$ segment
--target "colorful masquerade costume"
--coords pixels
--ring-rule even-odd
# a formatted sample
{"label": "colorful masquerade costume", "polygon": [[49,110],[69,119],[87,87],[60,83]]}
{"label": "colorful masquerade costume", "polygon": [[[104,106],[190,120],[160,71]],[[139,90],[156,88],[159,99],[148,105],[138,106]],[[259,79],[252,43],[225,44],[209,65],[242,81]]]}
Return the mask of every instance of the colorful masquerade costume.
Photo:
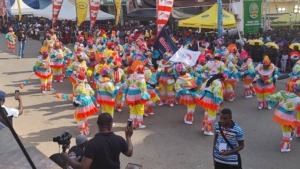
{"label": "colorful masquerade costume", "polygon": [[150,97],[149,101],[146,102],[145,107],[145,113],[148,115],[154,115],[152,107],[154,106],[156,102],[158,102],[160,103],[161,101],[156,90],[157,78],[156,73],[155,75],[154,71],[147,67],[145,67],[145,69],[144,73],[146,81],[147,87],[147,91],[150,95]]}
{"label": "colorful masquerade costume", "polygon": [[[50,60],[48,56],[45,58],[44,59],[41,55],[40,57],[39,55],[38,60],[33,68],[35,75],[39,77],[41,82],[41,90],[44,94],[48,89],[48,91],[53,90],[52,85],[52,76],[50,64]],[[49,54],[47,53],[45,52],[45,54]]]}
{"label": "colorful masquerade costume", "polygon": [[87,66],[85,61],[79,62],[80,61],[75,61],[71,63],[68,67],[66,71],[67,75],[69,75],[69,79],[72,84],[73,88],[74,88],[77,82],[76,80],[79,73],[81,73],[86,74],[87,70]]}
{"label": "colorful masquerade costume", "polygon": [[79,41],[75,42],[74,49],[75,52],[78,51],[78,47],[84,47],[83,43],[84,39],[83,35],[78,35],[77,40]]}
{"label": "colorful masquerade costume", "polygon": [[118,93],[119,89],[119,86],[115,87],[115,86],[108,76],[108,71],[109,71],[108,67],[103,67],[100,72],[102,77],[100,81],[98,81],[97,86],[97,92],[98,90],[97,99],[97,103],[101,105],[102,111],[102,113],[109,113],[113,118],[114,114],[115,98]]}
{"label": "colorful masquerade costume", "polygon": [[[261,109],[265,106],[266,107],[269,109],[272,107],[267,104],[269,95],[276,90],[276,89],[273,82],[277,79],[280,74],[277,67],[268,60],[269,59],[265,57],[263,63],[258,65],[257,66],[255,69],[257,73],[256,78],[257,80],[258,78],[255,88],[255,90],[257,94],[257,99],[259,106],[258,108]],[[264,66],[268,66],[266,70],[264,67]]]}
{"label": "colorful masquerade costume", "polygon": [[132,119],[134,123],[134,128],[146,128],[144,127],[146,126],[142,125],[143,121],[144,108],[144,104],[149,100],[150,96],[147,92],[147,87],[144,74],[138,73],[139,72],[143,70],[143,66],[142,62],[138,61],[136,61],[131,65],[132,69],[134,72],[126,81],[123,86],[124,88],[123,93],[126,94],[126,104],[129,106],[130,110],[130,119]]}
{"label": "colorful masquerade costume", "polygon": [[[196,101],[195,101],[198,96],[197,90],[197,86],[195,81],[191,75],[187,73],[185,75],[179,76],[177,80],[176,79],[175,87],[176,93],[177,91],[176,97],[180,97],[179,102],[179,103],[183,105],[187,105],[187,111],[184,117],[184,122],[187,124],[193,124],[193,117],[196,106]],[[177,68],[175,69],[181,69],[179,68],[175,67]],[[181,71],[179,70],[178,70],[179,72]],[[185,68],[180,68],[183,69]]]}
{"label": "colorful masquerade costume", "polygon": [[[91,40],[88,41],[88,42],[91,46],[88,45],[85,49],[85,52],[89,59],[88,68],[88,70],[94,72],[94,69],[97,64],[96,55],[96,53],[97,49],[95,45],[93,45]],[[92,81],[92,77],[90,77],[90,81]]]}
{"label": "colorful masquerade costume", "polygon": [[[202,123],[203,131],[204,129],[204,134],[209,135],[213,135],[212,130],[213,132],[213,126],[214,122],[216,119],[217,113],[221,108],[221,104],[223,101],[223,91],[225,87],[223,83],[220,79],[216,78],[207,86],[208,81],[212,81],[209,79],[203,83],[201,87],[201,91],[199,94],[199,99],[196,99],[197,104],[202,107],[205,111],[204,118]],[[216,75],[211,78],[215,78]]]}
{"label": "colorful masquerade costume", "polygon": [[13,28],[9,28],[9,31],[11,31],[7,33],[5,39],[6,37],[6,42],[8,46],[7,50],[10,52],[14,52],[15,51],[16,41],[16,36],[12,29]]}
{"label": "colorful masquerade costume", "polygon": [[[292,72],[289,73],[289,75],[291,78],[287,84],[287,85],[292,87],[293,89],[294,85],[295,82],[300,80],[300,60],[298,60],[295,64],[292,69]],[[300,98],[300,89],[295,89],[294,93],[295,91],[295,95],[296,93]]]}
{"label": "colorful masquerade costume", "polygon": [[244,78],[243,77],[244,88],[244,92],[245,98],[250,98],[254,95],[256,94],[253,87],[252,83],[254,79],[255,75],[255,71],[253,63],[251,58],[246,54],[241,54],[240,57],[243,62],[241,66],[241,67],[240,71]]}
{"label": "colorful masquerade costume", "polygon": [[70,63],[71,63],[75,60],[75,56],[74,58],[72,51],[68,48],[66,47],[62,47],[63,54],[64,58],[64,66],[63,68],[64,76],[66,76],[66,73],[65,72],[68,67],[69,67]]}
{"label": "colorful masquerade costume", "polygon": [[45,51],[50,52],[50,50],[54,47],[54,43],[55,41],[51,39],[49,39],[51,40],[48,39],[44,40],[44,42],[42,48],[41,46],[40,53],[42,53],[45,49]]}
{"label": "colorful masquerade costume", "polygon": [[176,76],[175,65],[173,62],[164,60],[160,60],[158,66],[159,64],[158,73],[158,77],[160,93],[162,99],[162,103],[160,105],[166,104],[170,104],[170,106],[173,106],[175,93],[174,92],[174,85]]}
{"label": "colorful masquerade costume", "polygon": [[226,72],[228,72],[228,70],[224,63],[218,60],[210,60],[202,67],[202,71],[206,73],[206,75],[207,73],[209,78],[216,74]]}
{"label": "colorful masquerade costume", "polygon": [[205,64],[206,60],[205,61],[205,57],[204,55],[200,55],[198,59],[198,63],[194,66],[194,75],[196,83],[198,87],[198,91],[200,92],[201,86],[203,82],[207,80],[207,78],[203,71],[201,70],[203,70],[203,66],[202,64],[206,65]]}
{"label": "colorful masquerade costume", "polygon": [[[50,51],[50,55],[52,62],[53,60],[53,65],[51,67],[53,71],[54,82],[63,82],[63,74],[62,70],[64,65],[63,64],[64,60],[63,51],[59,48],[55,49],[53,49]],[[61,44],[60,42],[56,42],[55,46],[58,47],[56,46],[61,46]]]}
{"label": "colorful masquerade costume", "polygon": [[79,130],[80,130],[83,135],[89,135],[90,128],[87,122],[87,118],[96,113],[97,113],[98,109],[97,109],[92,101],[96,99],[93,97],[94,93],[93,89],[86,82],[85,75],[81,72],[78,76],[77,82],[78,82],[74,88],[73,97],[73,103],[76,107],[75,114],[74,112],[74,117],[78,125]]}
{"label": "colorful masquerade costume", "polygon": [[[297,95],[292,92],[288,91],[281,91],[279,92],[268,96],[268,105],[272,106],[277,105],[278,105],[275,111],[273,118],[273,120],[281,126],[283,135],[283,140],[281,146],[281,152],[288,152],[291,150],[290,147],[291,134],[295,128],[296,128],[299,123],[293,115],[293,113],[296,109],[298,114],[300,110],[300,99]],[[293,86],[296,88],[297,85]]]}

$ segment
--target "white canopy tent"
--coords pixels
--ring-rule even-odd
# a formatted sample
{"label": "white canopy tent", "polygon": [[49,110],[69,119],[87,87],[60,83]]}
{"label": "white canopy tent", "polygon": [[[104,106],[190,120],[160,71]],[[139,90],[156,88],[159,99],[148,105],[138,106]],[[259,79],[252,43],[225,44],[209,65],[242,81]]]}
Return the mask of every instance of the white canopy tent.
{"label": "white canopy tent", "polygon": [[[27,15],[34,14],[37,10],[30,7],[23,2],[23,0],[20,0],[20,6],[22,15]],[[16,15],[20,14],[18,12],[18,7],[17,0],[15,0],[14,4],[11,7],[11,11],[12,15]]]}
{"label": "white canopy tent", "polygon": [[[63,19],[72,20],[76,20],[76,7],[71,3],[67,0],[65,0],[62,5],[58,18],[60,20],[65,20]],[[39,17],[43,17],[47,18],[52,19],[52,5],[51,3],[48,7],[42,10],[39,10],[33,15]],[[97,20],[103,20],[114,19],[115,17],[115,16],[104,12],[100,10],[99,11],[97,16]],[[89,9],[88,10],[86,20],[90,20]]]}

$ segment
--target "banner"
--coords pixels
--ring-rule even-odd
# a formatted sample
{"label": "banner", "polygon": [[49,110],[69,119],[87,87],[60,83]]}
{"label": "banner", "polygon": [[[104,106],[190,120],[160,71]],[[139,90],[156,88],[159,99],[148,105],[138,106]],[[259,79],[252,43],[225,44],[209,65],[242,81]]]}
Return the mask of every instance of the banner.
{"label": "banner", "polygon": [[176,62],[180,62],[190,66],[195,66],[197,62],[198,58],[201,53],[200,51],[192,51],[188,49],[181,47],[170,59],[171,61]]}
{"label": "banner", "polygon": [[157,25],[157,34],[161,33],[160,32],[167,23],[171,14],[173,6],[174,0],[157,0],[156,2],[157,10],[156,8]]}
{"label": "banner", "polygon": [[0,0],[0,15],[6,15],[6,11],[5,0]]}
{"label": "banner", "polygon": [[89,0],[89,5],[90,21],[90,28],[92,29],[94,26],[96,22],[99,9],[100,8],[101,0]]}
{"label": "banner", "polygon": [[136,10],[135,4],[134,0],[128,0],[126,3],[127,14],[128,14]]}
{"label": "banner", "polygon": [[63,0],[52,0],[52,28],[54,28],[58,19],[58,16],[60,12],[61,7],[63,3]]}
{"label": "banner", "polygon": [[165,29],[162,29],[160,33],[157,37],[153,45],[153,51],[156,50],[158,50],[160,55],[160,57],[162,57],[164,53],[170,51],[173,55],[176,51],[177,52],[178,49],[173,42],[168,34]]}
{"label": "banner", "polygon": [[122,3],[121,5],[121,0],[117,0],[113,1],[115,2],[116,15],[115,18],[115,25],[118,25],[121,11]]}
{"label": "banner", "polygon": [[76,0],[76,4],[77,18],[77,26],[80,26],[82,22],[84,22],[86,19],[88,7],[88,0]]}
{"label": "banner", "polygon": [[19,17],[19,21],[21,21],[22,17],[22,15],[20,5],[20,0],[17,0],[18,12]]}
{"label": "banner", "polygon": [[10,16],[12,20],[16,20],[15,19],[11,13],[11,7],[10,0],[5,0],[6,11],[8,15],[9,16]]}
{"label": "banner", "polygon": [[244,3],[244,35],[248,34],[249,33],[257,33],[261,27],[261,7],[262,1],[260,0],[245,0]]}

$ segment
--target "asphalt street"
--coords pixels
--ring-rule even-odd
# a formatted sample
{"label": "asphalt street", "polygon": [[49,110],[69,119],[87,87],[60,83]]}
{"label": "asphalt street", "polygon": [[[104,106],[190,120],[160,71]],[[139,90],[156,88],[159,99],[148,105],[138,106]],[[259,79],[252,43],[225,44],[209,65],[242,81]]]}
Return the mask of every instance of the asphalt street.
{"label": "asphalt street", "polygon": [[[73,118],[73,113],[75,108],[70,101],[62,100],[55,97],[55,93],[71,93],[71,84],[66,78],[63,83],[54,83],[53,86],[55,90],[43,95],[40,91],[40,83],[38,78],[34,75],[22,91],[19,87],[22,82],[28,78],[37,59],[38,51],[41,46],[39,41],[29,39],[26,43],[25,48],[25,58],[18,59],[18,44],[17,44],[15,53],[6,53],[5,34],[0,34],[0,90],[4,90],[8,95],[6,102],[6,106],[11,107],[15,107],[19,104],[13,98],[15,90],[20,90],[24,104],[24,114],[18,118],[14,119],[14,126],[17,133],[27,141],[32,143],[42,152],[48,156],[58,152],[59,148],[57,143],[52,142],[52,138],[58,136],[64,131],[69,131],[73,136],[71,145],[75,144],[75,138],[79,133],[77,126]],[[132,137],[134,149],[134,155],[130,158],[121,155],[121,168],[125,168],[128,163],[134,163],[142,165],[144,169],[213,169],[213,160],[212,156],[213,140],[213,136],[205,136],[201,131],[201,123],[204,112],[202,108],[197,106],[193,125],[187,125],[183,123],[183,117],[186,112],[186,107],[182,105],[177,105],[170,107],[165,105],[161,107],[155,105],[154,110],[155,115],[144,119],[145,129],[135,130]],[[300,164],[299,160],[300,152],[300,139],[294,138],[291,144],[291,153],[280,153],[280,147],[282,135],[280,126],[271,120],[275,109],[270,110],[264,109],[258,111],[256,98],[246,99],[243,96],[243,87],[240,81],[236,88],[236,99],[232,102],[225,102],[223,107],[230,108],[233,112],[233,120],[243,128],[245,136],[245,147],[241,152],[243,163],[243,169],[283,169],[288,168],[299,169]],[[124,131],[129,114],[129,110],[126,106],[122,113],[115,112],[114,122],[117,124],[112,128],[115,133],[124,137]],[[88,119],[91,126],[91,133],[89,138],[93,137],[97,132],[96,119],[100,112]],[[282,80],[277,82],[276,86],[278,90],[284,89],[286,80]]]}

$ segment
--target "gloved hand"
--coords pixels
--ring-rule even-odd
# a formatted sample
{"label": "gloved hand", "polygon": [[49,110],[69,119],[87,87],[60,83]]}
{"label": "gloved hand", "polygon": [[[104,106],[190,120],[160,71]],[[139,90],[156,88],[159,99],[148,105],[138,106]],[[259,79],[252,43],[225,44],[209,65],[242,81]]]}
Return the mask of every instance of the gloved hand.
{"label": "gloved hand", "polygon": [[78,72],[77,71],[73,71],[73,73],[76,77],[78,74]]}

